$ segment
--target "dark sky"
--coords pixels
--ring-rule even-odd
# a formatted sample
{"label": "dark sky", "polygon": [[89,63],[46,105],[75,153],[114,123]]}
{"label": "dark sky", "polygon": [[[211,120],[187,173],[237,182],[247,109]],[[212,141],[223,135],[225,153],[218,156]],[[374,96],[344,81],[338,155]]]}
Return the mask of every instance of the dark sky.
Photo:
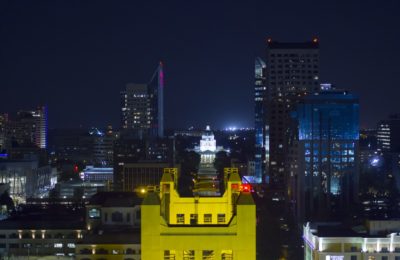
{"label": "dark sky", "polygon": [[372,1],[365,0],[341,1],[266,1],[138,1],[133,0],[125,1],[75,0],[28,1],[0,0],[0,111],[13,113],[21,108],[29,108],[41,103],[48,104],[50,127],[102,126],[109,124],[119,127],[120,107],[119,93],[128,82],[148,82],[159,60],[164,60],[166,77],[165,98],[165,119],[167,127],[203,126],[208,123],[215,127],[224,127],[230,125],[253,126],[253,69],[255,56],[264,56],[265,48],[264,42],[267,37],[283,41],[306,41],[317,35],[320,39],[321,63],[321,79],[359,94],[361,101],[361,126],[372,126],[390,113],[400,112],[399,106],[400,88],[398,77],[400,73],[400,4],[398,0]]}

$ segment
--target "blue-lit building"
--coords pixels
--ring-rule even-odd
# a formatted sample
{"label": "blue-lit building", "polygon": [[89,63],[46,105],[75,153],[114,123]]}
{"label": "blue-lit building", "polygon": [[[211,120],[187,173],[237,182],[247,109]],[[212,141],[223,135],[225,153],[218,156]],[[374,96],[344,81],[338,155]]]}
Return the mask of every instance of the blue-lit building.
{"label": "blue-lit building", "polygon": [[265,118],[264,107],[264,99],[266,90],[265,81],[265,76],[266,64],[261,58],[257,57],[255,60],[255,84],[254,88],[255,100],[255,176],[245,176],[249,181],[255,183],[261,183],[263,178],[263,174],[265,167],[265,162],[268,161],[269,156],[265,149],[270,146],[266,146],[266,141],[269,136],[266,132]]}
{"label": "blue-lit building", "polygon": [[295,214],[300,221],[323,219],[338,216],[347,210],[352,203],[357,200],[358,172],[359,110],[359,104],[358,97],[345,91],[328,90],[303,97],[299,102],[293,115],[297,130],[292,136],[290,143],[289,159],[290,171],[290,183],[288,192]]}

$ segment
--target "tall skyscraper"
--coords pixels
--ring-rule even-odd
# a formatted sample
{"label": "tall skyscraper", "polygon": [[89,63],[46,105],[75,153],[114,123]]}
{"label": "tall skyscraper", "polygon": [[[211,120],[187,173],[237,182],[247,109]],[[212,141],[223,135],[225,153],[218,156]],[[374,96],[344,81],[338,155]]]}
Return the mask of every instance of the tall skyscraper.
{"label": "tall skyscraper", "polygon": [[254,88],[255,114],[255,176],[247,176],[248,180],[253,183],[261,183],[263,179],[264,175],[263,173],[266,168],[268,164],[269,154],[268,152],[269,148],[269,140],[268,127],[265,122],[265,113],[264,100],[266,92],[266,87],[265,83],[266,75],[265,76],[266,68],[266,64],[261,58],[257,57],[255,60],[255,84]]}
{"label": "tall skyscraper", "polygon": [[161,61],[159,65],[148,84],[137,84],[131,83],[127,84],[125,91],[121,92],[121,98],[122,128],[124,132],[132,134],[136,138],[140,139],[147,138],[152,138],[163,137],[164,128],[163,105],[163,97],[164,79],[163,66]]}
{"label": "tall skyscraper", "polygon": [[8,119],[8,114],[4,113],[5,114],[0,114],[0,153],[5,149],[6,141],[6,130]]}
{"label": "tall skyscraper", "polygon": [[308,42],[276,42],[269,38],[267,41],[266,76],[266,97],[265,104],[266,126],[269,127],[269,169],[267,182],[269,183],[271,190],[275,192],[279,197],[284,198],[284,193],[287,173],[286,162],[288,151],[288,135],[290,131],[290,117],[289,115],[300,96],[315,91],[319,90],[319,43],[316,38]]}
{"label": "tall skyscraper", "polygon": [[331,90],[307,95],[299,101],[294,114],[297,130],[290,141],[290,146],[288,160],[290,168],[289,176],[290,182],[288,189],[290,200],[293,204],[295,214],[300,221],[306,221],[331,217],[348,209],[358,198],[358,153],[359,131],[359,108],[358,97],[343,91],[337,91]]}

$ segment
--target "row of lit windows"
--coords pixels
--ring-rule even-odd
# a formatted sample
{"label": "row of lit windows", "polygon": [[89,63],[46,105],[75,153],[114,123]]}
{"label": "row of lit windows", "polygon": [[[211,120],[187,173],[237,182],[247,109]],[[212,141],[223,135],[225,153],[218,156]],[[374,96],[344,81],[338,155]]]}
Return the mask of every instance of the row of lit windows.
{"label": "row of lit windows", "polygon": [[[351,150],[332,149],[334,150],[330,150],[330,154],[333,155],[345,155],[343,156],[350,155],[354,155],[354,150],[350,149]],[[326,146],[325,145],[324,149],[319,150],[317,149],[312,150],[312,151],[315,157],[317,155],[320,153],[322,154],[320,155],[326,155],[328,154],[328,150]],[[305,155],[311,155],[311,150],[307,149],[305,151]]]}
{"label": "row of lit windows", "polygon": [[141,250],[137,250],[130,248],[129,248],[125,250],[121,250],[115,249],[109,250],[102,248],[94,249],[96,248],[88,249],[89,248],[85,248],[80,250],[80,254],[85,255],[98,254],[103,255],[110,254],[119,255],[124,254],[128,255],[141,254]]}
{"label": "row of lit windows", "polygon": [[[72,238],[81,237],[81,233],[76,233],[78,234],[73,233],[65,234],[59,233],[52,235],[48,233],[41,232],[40,234],[36,233],[13,233],[9,235],[8,236],[9,239],[33,239],[37,238],[46,239],[57,238],[55,239],[66,238]],[[8,237],[4,234],[0,234],[0,239],[5,239]]]}
{"label": "row of lit windows", "polygon": [[[176,216],[177,220],[177,224],[185,224],[185,214],[177,214]],[[212,223],[212,214],[204,214],[203,217],[203,221],[205,224],[210,223]],[[190,214],[190,224],[197,224],[198,222],[198,214]],[[218,224],[224,224],[226,220],[225,219],[225,214],[218,214],[217,216],[217,220]]]}
{"label": "row of lit windows", "polygon": [[[9,246],[9,248],[33,248],[31,247],[40,248],[52,248],[50,247],[59,248],[63,248],[64,246],[64,244],[62,243],[57,243],[51,244],[53,243],[47,243],[43,244],[39,243],[34,244],[30,243],[25,243],[21,244],[15,243],[10,243]],[[76,243],[67,243],[64,247],[72,249],[76,247],[75,244]],[[6,244],[2,243],[0,243],[0,248],[6,248],[7,246]]]}
{"label": "row of lit windows", "polygon": [[[214,250],[202,250],[201,253],[201,259],[204,260],[212,260],[217,259],[216,255]],[[227,260],[233,260],[233,254],[232,250],[222,250],[220,254],[220,259],[218,256],[218,259]],[[175,260],[176,258],[176,250],[164,250],[164,260]],[[186,260],[194,260],[196,255],[195,254],[195,250],[184,250],[183,253],[183,259]]]}

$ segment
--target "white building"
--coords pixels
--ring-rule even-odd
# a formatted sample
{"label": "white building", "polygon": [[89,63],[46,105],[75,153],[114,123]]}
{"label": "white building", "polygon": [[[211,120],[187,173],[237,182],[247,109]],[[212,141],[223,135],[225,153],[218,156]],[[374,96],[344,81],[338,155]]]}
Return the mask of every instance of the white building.
{"label": "white building", "polygon": [[385,220],[381,221],[368,221],[365,226],[345,227],[338,223],[307,223],[303,230],[304,250],[304,259],[307,260],[400,260],[400,220]]}
{"label": "white building", "polygon": [[204,164],[211,164],[213,163],[215,158],[215,154],[220,151],[224,151],[223,147],[221,146],[217,146],[216,143],[215,137],[209,126],[207,125],[205,130],[201,136],[200,145],[195,147],[194,151],[200,154],[201,158],[201,163]]}

